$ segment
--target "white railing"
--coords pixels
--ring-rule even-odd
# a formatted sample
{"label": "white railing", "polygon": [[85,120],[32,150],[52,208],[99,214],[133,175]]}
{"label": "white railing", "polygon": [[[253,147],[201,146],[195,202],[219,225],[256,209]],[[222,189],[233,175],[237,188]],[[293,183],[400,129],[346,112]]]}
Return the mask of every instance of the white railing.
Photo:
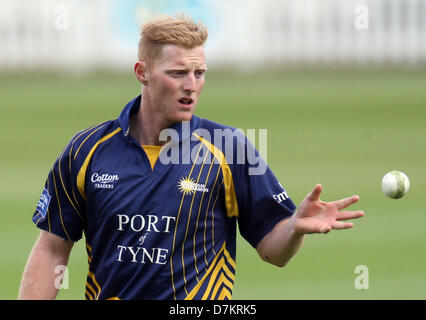
{"label": "white railing", "polygon": [[[298,65],[324,65],[391,64],[418,65],[426,63],[426,0],[201,0],[197,2],[180,0],[181,10],[192,12],[195,19],[205,19],[210,29],[209,43],[206,47],[210,64],[217,65],[230,64],[245,67],[262,64],[273,66]],[[71,70],[89,70],[93,68],[120,69],[135,60],[139,23],[155,11],[167,11],[167,6],[177,2],[148,0],[140,1],[88,0],[0,0],[0,70],[65,68]]]}
{"label": "white railing", "polygon": [[223,46],[227,52],[221,58],[238,61],[243,60],[262,62],[266,60],[281,64],[286,63],[342,64],[361,63],[426,63],[426,1],[422,0],[294,0],[281,1],[271,0],[255,1],[239,0],[231,3],[242,10],[231,10],[225,22],[229,31]]}

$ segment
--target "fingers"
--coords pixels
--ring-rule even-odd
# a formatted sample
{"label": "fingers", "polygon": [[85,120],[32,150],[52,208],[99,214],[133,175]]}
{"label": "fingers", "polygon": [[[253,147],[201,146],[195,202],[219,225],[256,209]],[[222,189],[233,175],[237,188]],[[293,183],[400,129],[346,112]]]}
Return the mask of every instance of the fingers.
{"label": "fingers", "polygon": [[340,210],[349,206],[359,201],[359,196],[357,195],[356,195],[336,201],[335,202],[336,205],[338,210]]}
{"label": "fingers", "polygon": [[336,221],[332,223],[332,229],[339,230],[348,229],[353,227],[355,225],[351,222],[343,222],[340,220],[347,220],[359,218],[363,216],[364,216],[364,211],[342,211],[344,212],[340,212],[338,217]]}
{"label": "fingers", "polygon": [[353,228],[354,224],[350,222],[346,222],[336,221],[331,224],[332,225],[324,224],[315,226],[311,232],[309,233],[320,233],[325,234],[329,233],[332,229],[335,230],[341,230]]}
{"label": "fingers", "polygon": [[335,221],[332,225],[332,229],[337,230],[342,230],[352,228],[354,226],[353,223],[349,222],[345,222]]}
{"label": "fingers", "polygon": [[353,227],[355,225],[351,222],[344,222],[340,220],[347,220],[359,218],[365,215],[363,211],[345,211],[339,213],[339,217],[334,221],[330,224],[326,223],[319,223],[314,226],[312,233],[320,233],[325,234],[332,230],[340,230],[349,229]]}
{"label": "fingers", "polygon": [[[336,201],[335,202],[336,205],[338,210],[344,209],[345,208],[359,201],[359,199],[360,199],[358,195],[356,195]],[[320,196],[322,192],[322,188],[323,188],[321,184],[317,184],[311,192],[307,194],[307,195],[305,199],[311,201],[316,201],[320,200]]]}
{"label": "fingers", "polygon": [[312,191],[306,197],[307,200],[311,201],[315,201],[319,200],[321,192],[322,192],[322,186],[321,184],[317,184]]}
{"label": "fingers", "polygon": [[361,217],[364,216],[364,211],[341,211],[343,212],[339,212],[338,214],[337,221],[346,220],[356,219]]}
{"label": "fingers", "polygon": [[332,227],[330,224],[326,223],[317,223],[307,229],[310,231],[306,232],[310,234],[316,233],[320,233],[325,234],[331,231]]}
{"label": "fingers", "polygon": [[326,234],[331,231],[332,227],[326,225],[322,226],[319,230],[319,233]]}

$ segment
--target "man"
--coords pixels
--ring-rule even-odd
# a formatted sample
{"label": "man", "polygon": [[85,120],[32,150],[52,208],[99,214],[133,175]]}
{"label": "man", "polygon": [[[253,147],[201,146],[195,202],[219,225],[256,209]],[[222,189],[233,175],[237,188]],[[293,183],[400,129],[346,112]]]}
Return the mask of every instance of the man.
{"label": "man", "polygon": [[[50,172],[33,218],[34,223],[42,230],[31,253],[24,272],[19,295],[20,299],[54,299],[57,294],[55,267],[66,264],[74,242],[80,240],[84,231],[89,264],[85,295],[86,299],[230,299],[234,283],[236,246],[236,222],[243,237],[255,248],[262,259],[282,268],[301,247],[307,233],[326,233],[333,229],[349,229],[354,225],[344,220],[362,217],[363,211],[340,211],[358,201],[358,196],[327,203],[320,200],[322,186],[318,185],[308,194],[297,210],[291,199],[261,158],[257,164],[265,170],[253,170],[253,156],[258,159],[258,153],[245,137],[236,133],[235,129],[192,115],[203,87],[206,65],[203,46],[208,35],[204,25],[195,23],[185,15],[158,18],[144,25],[139,44],[138,60],[133,70],[142,87],[142,94],[129,102],[116,120],[107,121],[80,132],[74,136],[59,157]],[[216,139],[218,133],[228,132]]]}

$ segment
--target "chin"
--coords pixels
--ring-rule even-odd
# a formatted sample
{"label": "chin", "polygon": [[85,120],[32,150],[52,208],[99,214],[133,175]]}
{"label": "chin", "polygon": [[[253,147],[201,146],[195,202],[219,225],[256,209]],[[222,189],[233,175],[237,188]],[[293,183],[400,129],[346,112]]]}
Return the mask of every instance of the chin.
{"label": "chin", "polygon": [[173,122],[177,122],[190,121],[192,117],[193,114],[192,110],[191,112],[187,111],[189,112],[181,112],[177,114],[173,117]]}

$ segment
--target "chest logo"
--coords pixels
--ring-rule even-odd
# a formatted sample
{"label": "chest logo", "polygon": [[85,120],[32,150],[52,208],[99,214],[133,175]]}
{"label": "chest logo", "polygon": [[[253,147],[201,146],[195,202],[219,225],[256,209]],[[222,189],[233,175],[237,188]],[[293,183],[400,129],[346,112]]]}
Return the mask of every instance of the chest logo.
{"label": "chest logo", "polygon": [[95,188],[102,189],[113,189],[114,187],[114,183],[119,180],[119,176],[117,175],[110,174],[106,173],[102,174],[97,173],[93,173],[91,176],[91,181],[94,185]]}
{"label": "chest logo", "polygon": [[198,191],[199,192],[208,192],[209,190],[210,189],[206,188],[205,184],[196,183],[196,182],[193,178],[187,177],[183,177],[179,180],[178,184],[178,188],[180,192],[184,193],[184,195],[191,195]]}

